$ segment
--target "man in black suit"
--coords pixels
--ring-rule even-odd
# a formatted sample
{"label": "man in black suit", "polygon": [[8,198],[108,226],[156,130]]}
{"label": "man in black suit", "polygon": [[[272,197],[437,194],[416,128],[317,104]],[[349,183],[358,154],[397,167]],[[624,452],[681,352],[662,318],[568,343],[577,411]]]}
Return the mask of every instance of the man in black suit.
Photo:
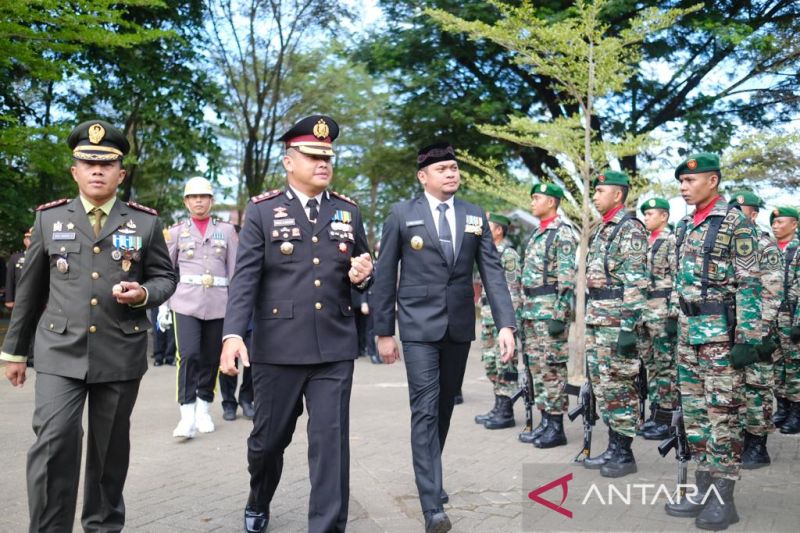
{"label": "man in black suit", "polygon": [[[354,361],[358,354],[358,343],[350,290],[353,285],[365,291],[373,269],[359,208],[350,199],[328,190],[332,177],[332,143],[338,134],[338,125],[329,116],[313,115],[300,121],[279,139],[287,145],[283,161],[289,186],[254,197],[248,206],[231,283],[223,329],[222,371],[229,375],[237,375],[236,358],[252,370],[255,401],[254,427],[248,441],[248,467],[250,475],[250,492],[244,515],[245,532],[262,532],[268,527],[270,502],[280,480],[284,449],[290,444],[304,396],[308,412],[309,468],[311,488],[309,515],[309,532],[344,532],[348,513],[349,483],[349,405]],[[249,353],[243,340],[252,317],[253,325],[252,349]]]}
{"label": "man in black suit", "polygon": [[[454,198],[461,182],[454,149],[447,143],[437,143],[421,149],[418,155],[418,178],[424,189],[424,194],[413,200],[395,204],[384,225],[376,276],[372,291],[374,330],[378,338],[378,350],[384,362],[390,364],[399,359],[399,350],[394,338],[396,302],[408,380],[411,412],[411,441],[415,476],[427,532],[446,532],[452,527],[442,507],[448,498],[442,487],[441,455],[449,427],[455,397],[461,387],[471,341],[475,339],[475,312],[472,282],[473,266],[477,263],[499,333],[498,340],[503,360],[507,361],[513,356],[515,315],[498,253],[492,241],[485,215],[480,207]],[[398,265],[401,261],[400,278],[397,285]]]}

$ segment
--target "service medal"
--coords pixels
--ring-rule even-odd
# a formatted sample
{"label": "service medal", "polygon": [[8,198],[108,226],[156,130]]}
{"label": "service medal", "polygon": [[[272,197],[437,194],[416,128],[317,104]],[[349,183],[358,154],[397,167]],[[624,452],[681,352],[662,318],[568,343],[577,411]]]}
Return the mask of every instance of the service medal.
{"label": "service medal", "polygon": [[111,252],[111,256],[113,260],[118,261],[122,258],[122,253],[119,249],[115,249]]}
{"label": "service medal", "polygon": [[59,257],[56,262],[56,267],[59,272],[63,273],[67,273],[69,269],[69,265],[67,259],[63,257]]}
{"label": "service medal", "polygon": [[122,270],[127,273],[130,269],[131,265],[131,260],[127,259],[123,259],[121,264]]}
{"label": "service medal", "polygon": [[410,243],[411,247],[415,250],[421,250],[423,247],[423,239],[419,236],[415,236],[411,238]]}
{"label": "service medal", "polygon": [[287,255],[291,255],[293,252],[294,246],[291,242],[285,241],[287,242],[283,242],[280,246],[280,250],[282,254]]}
{"label": "service medal", "polygon": [[338,246],[340,252],[345,253],[348,251],[348,248],[346,243],[344,242],[340,242]]}

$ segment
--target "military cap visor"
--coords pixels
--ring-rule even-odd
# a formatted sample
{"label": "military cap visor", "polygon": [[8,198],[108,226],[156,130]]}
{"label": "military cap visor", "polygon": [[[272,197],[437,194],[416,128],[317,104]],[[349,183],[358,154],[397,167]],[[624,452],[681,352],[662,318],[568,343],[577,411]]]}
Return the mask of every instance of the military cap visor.
{"label": "military cap visor", "polygon": [[738,191],[731,193],[731,197],[728,203],[731,205],[748,206],[756,208],[763,208],[765,205],[763,200],[756,194],[750,191]]}
{"label": "military cap visor", "polygon": [[661,198],[651,198],[643,203],[640,207],[640,211],[644,214],[647,210],[654,209],[661,209],[670,212],[670,206],[669,202],[665,199]]}
{"label": "military cap visor", "polygon": [[706,152],[692,154],[677,167],[675,171],[675,178],[678,179],[681,175],[692,174],[696,174],[716,171],[720,171],[720,160],[717,154]]}
{"label": "military cap visor", "polygon": [[554,184],[549,184],[542,183],[538,184],[535,184],[531,189],[530,195],[538,194],[542,194],[560,199],[564,199],[564,192],[562,188]]}
{"label": "military cap visor", "polygon": [[294,148],[302,153],[310,155],[331,156],[335,155],[333,148],[333,141],[339,136],[339,126],[331,117],[320,115],[313,115],[304,118],[299,121],[283,135],[278,140],[285,143],[286,148]]}
{"label": "military cap visor", "polygon": [[75,127],[68,137],[67,143],[71,150],[74,159],[88,161],[113,161],[120,160],[130,151],[130,145],[124,134],[108,122],[101,120],[91,120],[82,123]]}
{"label": "military cap visor", "polygon": [[770,223],[771,225],[775,218],[786,217],[794,218],[796,220],[800,220],[800,211],[794,208],[790,207],[782,206],[784,207],[778,207],[773,210],[770,215]]}
{"label": "military cap visor", "polygon": [[489,217],[489,221],[494,223],[508,227],[511,223],[511,220],[506,216],[499,214],[492,213]]}
{"label": "military cap visor", "polygon": [[417,156],[417,161],[418,171],[432,164],[438,163],[443,161],[456,160],[456,154],[454,148],[447,142],[438,142],[426,146],[420,149]]}
{"label": "military cap visor", "polygon": [[623,187],[629,187],[630,180],[627,174],[623,172],[609,170],[596,176],[592,182],[592,186],[596,187],[600,185],[613,185]]}

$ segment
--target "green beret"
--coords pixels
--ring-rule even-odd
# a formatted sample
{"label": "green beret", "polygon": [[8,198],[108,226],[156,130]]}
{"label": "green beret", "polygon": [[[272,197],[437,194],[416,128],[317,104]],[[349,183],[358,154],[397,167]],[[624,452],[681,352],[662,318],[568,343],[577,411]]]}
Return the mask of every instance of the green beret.
{"label": "green beret", "polygon": [[719,155],[707,152],[693,153],[677,167],[675,171],[675,178],[678,179],[680,175],[702,173],[716,171],[720,171],[720,164]]}
{"label": "green beret", "polygon": [[96,119],[81,123],[72,130],[67,140],[67,144],[72,150],[73,158],[86,161],[113,161],[120,160],[130,151],[130,144],[122,132],[106,121]]}
{"label": "green beret", "polygon": [[530,195],[537,193],[546,195],[561,199],[565,197],[563,189],[557,185],[551,184],[540,183],[534,185],[531,189]]}
{"label": "green beret", "polygon": [[661,209],[669,212],[670,208],[670,204],[666,199],[660,198],[653,198],[646,201],[641,205],[640,209],[643,214],[650,209]]}
{"label": "green beret", "polygon": [[770,215],[770,225],[775,218],[786,217],[790,217],[796,220],[800,220],[800,211],[794,208],[790,207],[777,207],[773,209]]}
{"label": "green beret", "polygon": [[626,173],[612,170],[607,171],[595,177],[592,184],[595,187],[599,185],[611,185],[629,187],[630,179]]}
{"label": "green beret", "polygon": [[756,208],[763,208],[765,205],[763,200],[757,195],[751,191],[743,190],[741,191],[731,192],[731,197],[728,203],[731,205],[748,206]]}
{"label": "green beret", "polygon": [[489,217],[489,221],[498,224],[508,227],[511,223],[510,219],[506,216],[499,214],[491,213]]}

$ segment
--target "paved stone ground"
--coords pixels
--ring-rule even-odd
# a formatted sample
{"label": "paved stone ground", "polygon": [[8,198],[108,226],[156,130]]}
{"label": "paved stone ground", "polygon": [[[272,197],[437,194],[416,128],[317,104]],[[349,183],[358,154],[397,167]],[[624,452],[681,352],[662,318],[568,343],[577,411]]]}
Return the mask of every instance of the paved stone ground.
{"label": "paved stone ground", "polygon": [[[578,449],[582,433],[579,421],[567,425],[569,446],[544,451],[516,441],[523,417],[522,405],[516,404],[517,428],[490,432],[474,424],[472,417],[491,406],[491,391],[482,371],[477,349],[472,350],[464,385],[465,404],[456,407],[444,459],[445,485],[452,499],[446,509],[457,532],[520,532],[525,508],[527,530],[547,530],[684,531],[692,528],[692,520],[671,518],[662,513],[663,498],[653,505],[591,505],[579,510],[581,500],[573,494],[563,505],[575,511],[576,520],[570,520],[525,498],[528,492],[571,471],[577,477],[600,476],[569,464]],[[170,435],[179,415],[174,398],[174,367],[151,368],[144,378],[133,418],[131,468],[126,488],[127,530],[141,532],[240,531],[242,508],[248,494],[244,447],[251,423],[243,418],[224,423],[218,402],[213,413],[219,430],[187,442],[176,442]],[[355,533],[422,531],[422,521],[411,468],[408,401],[404,366],[373,365],[363,359],[357,361],[351,407],[351,498],[348,530]],[[776,434],[768,440],[774,467],[744,474],[735,491],[741,520],[731,531],[796,531],[800,496],[800,438]],[[24,466],[27,449],[34,438],[30,426],[35,376],[32,372],[22,391],[0,383],[0,441],[4,454],[0,478],[0,532],[26,531],[27,519]],[[305,531],[308,490],[306,420],[300,420],[294,439],[287,451],[283,478],[272,503],[270,532]],[[674,459],[660,459],[652,442],[636,439],[634,446],[640,473],[617,483],[674,480]],[[608,441],[602,424],[595,433],[595,449],[603,449]],[[522,476],[524,463],[540,475]],[[559,502],[559,489],[542,497]]]}

